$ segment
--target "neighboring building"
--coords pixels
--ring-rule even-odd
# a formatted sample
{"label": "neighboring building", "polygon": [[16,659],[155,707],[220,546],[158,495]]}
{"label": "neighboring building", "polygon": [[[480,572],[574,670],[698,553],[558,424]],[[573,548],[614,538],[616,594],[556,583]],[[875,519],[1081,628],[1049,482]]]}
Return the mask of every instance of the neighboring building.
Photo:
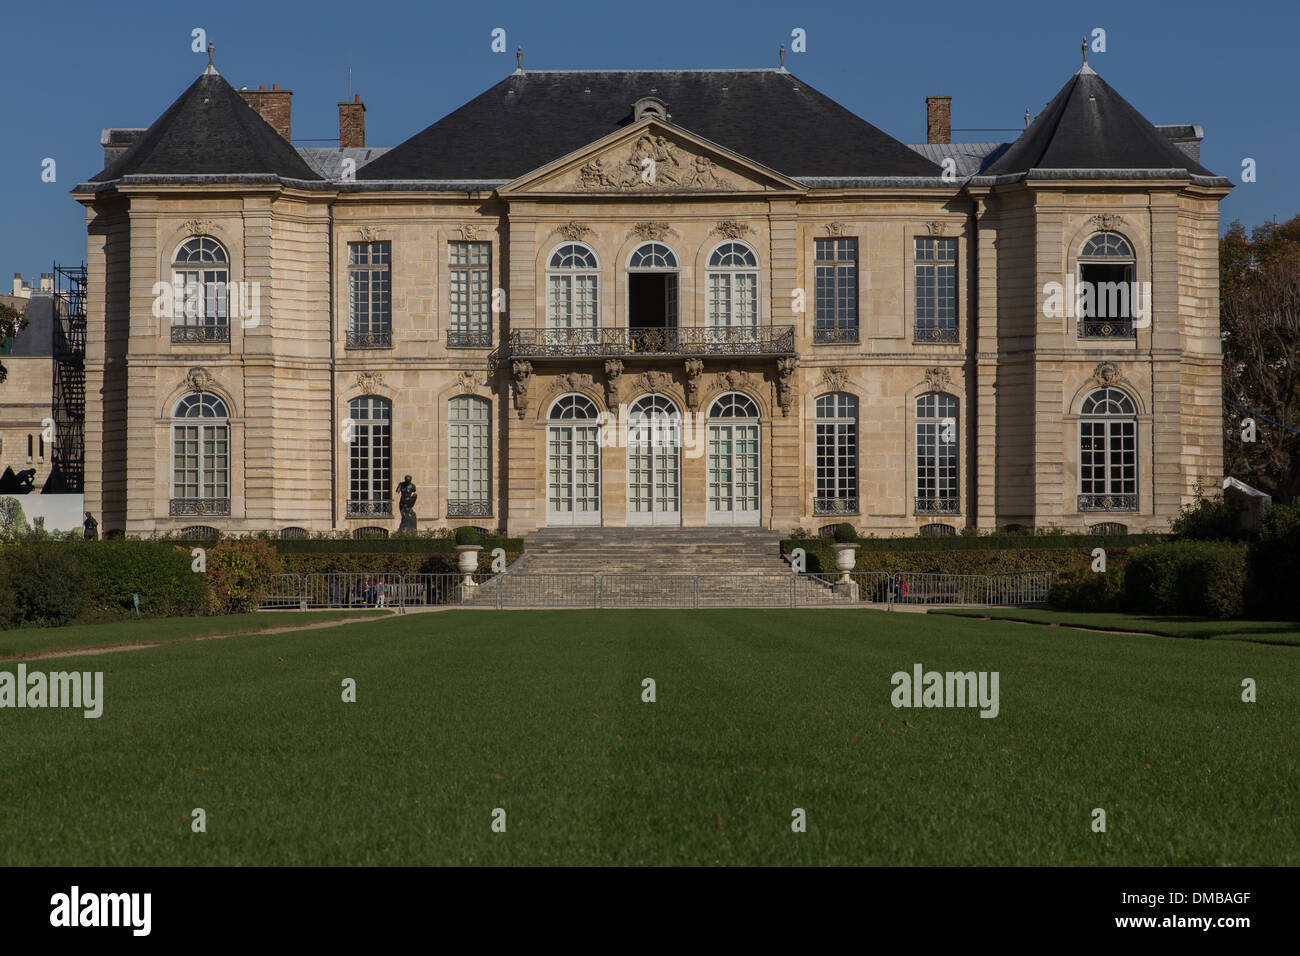
{"label": "neighboring building", "polygon": [[54,308],[52,276],[41,276],[41,288],[34,291],[15,275],[13,296],[0,296],[0,301],[25,315],[28,325],[11,339],[0,339],[0,360],[8,374],[0,386],[0,493],[13,493],[12,476],[28,470],[35,470],[33,491],[41,492],[50,476],[53,462],[52,433],[48,428],[51,418],[54,371]]}
{"label": "neighboring building", "polygon": [[[105,130],[106,169],[74,192],[88,214],[87,505],[106,531],[146,534],[203,525],[229,532],[397,529],[396,484],[412,475],[424,526],[472,524],[523,533],[548,525],[759,525],[783,530],[849,520],[866,534],[1119,524],[1131,530],[1164,529],[1200,482],[1222,480],[1217,240],[1218,203],[1231,187],[1197,162],[1200,127],[1154,127],[1085,64],[1013,144],[949,144],[948,98],[929,98],[930,144],[906,147],[784,70],[519,71],[388,151],[364,146],[364,105],[340,103],[340,149],[294,149],[288,90],[235,90],[210,66],[148,130]],[[1116,289],[1105,317],[1056,313],[1052,288],[1131,281],[1151,290],[1145,314]],[[681,430],[681,443],[651,443],[635,428],[626,442],[606,418],[621,407]]]}

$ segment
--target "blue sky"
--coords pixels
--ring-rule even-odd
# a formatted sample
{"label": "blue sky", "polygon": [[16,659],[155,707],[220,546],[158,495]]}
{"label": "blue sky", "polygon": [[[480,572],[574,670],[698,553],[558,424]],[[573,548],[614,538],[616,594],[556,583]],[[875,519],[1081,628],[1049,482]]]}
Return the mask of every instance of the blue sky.
{"label": "blue sky", "polygon": [[[1300,8],[1293,0],[1228,4],[1189,0],[1175,6],[1148,0],[1092,4],[927,2],[912,3],[630,0],[610,4],[517,2],[443,3],[235,0],[212,5],[100,0],[6,3],[0,73],[8,93],[0,165],[5,227],[0,234],[0,290],[16,270],[30,279],[59,263],[81,263],[85,251],[84,213],[68,191],[102,169],[101,128],[150,125],[206,66],[206,55],[191,52],[191,30],[200,26],[217,48],[216,66],[234,86],[292,88],[294,140],[337,138],[337,102],[347,98],[350,61],[353,87],[367,104],[367,143],[394,146],[495,83],[514,68],[514,46],[523,44],[525,68],[726,68],[776,66],[778,47],[797,27],[806,31],[807,52],[788,55],[786,67],[810,84],[905,143],[925,141],[924,97],[935,92],[953,96],[953,127],[1021,128],[1026,107],[1037,113],[1079,66],[1081,39],[1098,26],[1106,31],[1107,52],[1090,54],[1090,64],[1153,123],[1199,123],[1205,128],[1202,163],[1238,185],[1222,205],[1222,225],[1238,218],[1248,225],[1300,213],[1300,133],[1295,48]],[[509,54],[491,53],[491,32],[505,29]],[[1244,157],[1257,160],[1257,182],[1240,183]],[[56,183],[41,182],[42,161],[55,159]],[[957,132],[954,139],[974,141],[1015,135]]]}

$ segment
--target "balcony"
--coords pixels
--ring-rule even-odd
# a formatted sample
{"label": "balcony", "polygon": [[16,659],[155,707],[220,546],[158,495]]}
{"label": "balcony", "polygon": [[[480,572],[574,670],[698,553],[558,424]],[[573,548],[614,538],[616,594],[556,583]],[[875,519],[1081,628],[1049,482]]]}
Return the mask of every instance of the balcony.
{"label": "balcony", "polygon": [[353,518],[392,517],[393,511],[393,504],[391,500],[358,500],[354,499],[347,502],[346,517]]}
{"label": "balcony", "polygon": [[1137,496],[1132,494],[1094,495],[1082,494],[1076,499],[1079,512],[1132,512],[1138,510]]}
{"label": "balcony", "polygon": [[1135,327],[1132,319],[1113,318],[1115,319],[1084,319],[1079,321],[1078,338],[1099,339],[1135,339]]}
{"label": "balcony", "polygon": [[490,330],[471,331],[457,330],[447,330],[447,348],[457,348],[488,349],[492,347],[492,334]]}
{"label": "balcony", "polygon": [[171,498],[169,512],[170,516],[230,516],[230,498]]}
{"label": "balcony", "polygon": [[450,499],[447,506],[447,518],[479,517],[492,517],[492,504],[491,500],[473,499]]}
{"label": "balcony", "polygon": [[795,326],[779,326],[699,327],[632,329],[529,329],[511,332],[506,350],[509,358],[629,358],[663,356],[728,356],[737,355],[782,356],[795,354]]}
{"label": "balcony", "polygon": [[230,328],[228,324],[212,324],[208,325],[172,325],[171,330],[171,342],[175,344],[193,344],[226,343],[230,342]]}
{"label": "balcony", "polygon": [[955,344],[960,342],[959,331],[955,324],[953,326],[931,327],[917,327],[914,331],[914,344]]}
{"label": "balcony", "polygon": [[918,515],[937,514],[956,514],[960,512],[959,496],[939,496],[937,497],[915,497],[914,502],[914,513]]}
{"label": "balcony", "polygon": [[346,349],[385,349],[392,348],[392,335],[391,330],[378,330],[366,331],[348,330],[346,340]]}
{"label": "balcony", "polygon": [[813,514],[819,516],[846,515],[854,515],[859,514],[859,500],[857,496],[850,497],[815,497]]}

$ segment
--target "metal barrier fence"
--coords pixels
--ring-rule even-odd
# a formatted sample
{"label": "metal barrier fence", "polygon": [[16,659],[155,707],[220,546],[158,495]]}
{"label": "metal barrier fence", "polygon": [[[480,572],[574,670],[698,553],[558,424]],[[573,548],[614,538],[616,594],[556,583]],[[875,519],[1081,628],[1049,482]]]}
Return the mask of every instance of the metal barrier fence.
{"label": "metal barrier fence", "polygon": [[969,575],[899,572],[862,572],[822,574],[765,573],[697,574],[480,573],[472,574],[321,573],[276,575],[261,608],[398,608],[451,605],[497,608],[615,608],[826,607],[863,605],[1019,605],[1044,603],[1059,572],[1052,570],[1029,570],[986,575]]}

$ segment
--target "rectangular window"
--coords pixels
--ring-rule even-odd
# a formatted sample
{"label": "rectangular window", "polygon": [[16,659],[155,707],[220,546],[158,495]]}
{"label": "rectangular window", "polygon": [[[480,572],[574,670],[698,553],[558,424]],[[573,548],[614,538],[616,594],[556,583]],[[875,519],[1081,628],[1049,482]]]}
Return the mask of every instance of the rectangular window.
{"label": "rectangular window", "polygon": [[491,343],[490,294],[491,243],[454,241],[449,244],[449,311],[448,344],[461,347],[489,347]]}
{"label": "rectangular window", "polygon": [[483,399],[463,396],[451,400],[449,408],[449,440],[450,444],[448,510],[448,517],[491,516],[490,467],[490,404]]}
{"label": "rectangular window", "polygon": [[858,258],[856,238],[815,239],[815,316],[814,343],[855,343],[859,340],[857,284]]}
{"label": "rectangular window", "polygon": [[1085,420],[1080,423],[1080,456],[1081,493],[1086,496],[1136,495],[1136,423],[1130,420]]}
{"label": "rectangular window", "polygon": [[224,425],[178,425],[173,427],[173,499],[229,499],[229,448],[228,427]]}
{"label": "rectangular window", "polygon": [[958,469],[958,440],[957,403],[954,397],[941,393],[926,393],[916,400],[916,435],[915,510],[917,514],[936,513],[956,514],[959,510]]}
{"label": "rectangular window", "polygon": [[390,243],[385,242],[349,243],[349,324],[347,342],[348,348],[387,348],[392,346],[391,327],[391,254]]}
{"label": "rectangular window", "polygon": [[956,274],[957,242],[956,238],[938,238],[916,237],[915,242],[915,341],[919,343],[955,343],[959,341],[957,321],[957,291]]}

